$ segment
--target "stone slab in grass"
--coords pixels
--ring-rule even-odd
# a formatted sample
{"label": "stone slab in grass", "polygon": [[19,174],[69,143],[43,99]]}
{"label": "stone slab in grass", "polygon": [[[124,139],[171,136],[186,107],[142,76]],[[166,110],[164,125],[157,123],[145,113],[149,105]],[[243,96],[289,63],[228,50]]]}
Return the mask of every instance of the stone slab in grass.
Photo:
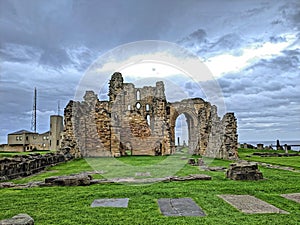
{"label": "stone slab in grass", "polygon": [[292,200],[298,203],[300,203],[300,193],[293,193],[289,194],[282,194],[281,196],[290,200]]}
{"label": "stone slab in grass", "polygon": [[289,214],[289,213],[274,206],[257,198],[253,196],[247,195],[218,195],[218,196],[237,209],[245,213],[250,214],[255,214],[274,213]]}
{"label": "stone slab in grass", "polygon": [[127,208],[128,206],[129,198],[116,198],[114,199],[98,199],[94,200],[92,204],[91,203],[91,207],[112,207],[123,208]]}
{"label": "stone slab in grass", "polygon": [[151,173],[149,172],[137,172],[136,171],[135,176],[142,177],[147,177],[151,176]]}
{"label": "stone slab in grass", "polygon": [[0,221],[0,225],[34,225],[34,220],[27,214],[19,214],[9,219],[2,220]]}
{"label": "stone slab in grass", "polygon": [[181,198],[175,199],[166,198],[162,199],[158,199],[158,203],[160,208],[161,213],[166,216],[205,216],[205,214],[201,208],[190,198]]}

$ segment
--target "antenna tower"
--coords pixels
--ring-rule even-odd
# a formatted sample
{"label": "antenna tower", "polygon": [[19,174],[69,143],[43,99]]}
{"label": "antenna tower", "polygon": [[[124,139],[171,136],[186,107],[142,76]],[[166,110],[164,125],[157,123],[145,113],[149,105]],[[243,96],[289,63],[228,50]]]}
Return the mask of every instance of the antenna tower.
{"label": "antenna tower", "polygon": [[37,112],[36,114],[37,110],[37,90],[35,87],[34,92],[34,96],[33,107],[32,114],[31,129],[33,131],[36,133],[37,121]]}
{"label": "antenna tower", "polygon": [[57,115],[60,115],[60,110],[61,112],[60,105],[60,101],[58,100],[57,113]]}

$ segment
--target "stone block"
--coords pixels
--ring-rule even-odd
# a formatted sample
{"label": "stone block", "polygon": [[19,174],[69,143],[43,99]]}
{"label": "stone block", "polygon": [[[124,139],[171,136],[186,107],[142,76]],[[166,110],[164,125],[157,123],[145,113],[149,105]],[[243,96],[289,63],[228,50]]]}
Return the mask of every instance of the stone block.
{"label": "stone block", "polygon": [[77,174],[75,175],[65,176],[61,176],[46,178],[45,180],[45,184],[61,186],[83,186],[90,185],[90,183],[92,179],[91,175],[83,174]]}
{"label": "stone block", "polygon": [[0,225],[34,225],[34,221],[33,218],[32,218],[27,214],[19,214],[9,219],[2,220],[0,221]]}
{"label": "stone block", "polygon": [[113,199],[98,199],[94,200],[92,204],[91,203],[91,207],[108,207],[123,208],[127,208],[128,206],[129,198],[115,198]]}
{"label": "stone block", "polygon": [[258,170],[258,166],[257,163],[243,162],[240,162],[236,163],[230,164],[230,166],[226,173],[226,177],[231,179],[234,180],[258,180],[263,179],[263,177],[262,173]]}
{"label": "stone block", "polygon": [[247,195],[219,195],[219,197],[223,199],[225,201],[230,204],[237,209],[245,213],[250,214],[255,214],[260,213],[258,214],[270,213],[274,213],[289,214],[289,213],[263,201],[253,196]]}
{"label": "stone block", "polygon": [[282,194],[281,196],[290,200],[294,201],[298,203],[300,203],[300,193],[293,193],[289,194]]}
{"label": "stone block", "polygon": [[160,208],[161,213],[165,216],[205,216],[205,214],[203,210],[190,198],[183,198],[173,199],[168,198],[164,199],[158,199],[158,204]]}

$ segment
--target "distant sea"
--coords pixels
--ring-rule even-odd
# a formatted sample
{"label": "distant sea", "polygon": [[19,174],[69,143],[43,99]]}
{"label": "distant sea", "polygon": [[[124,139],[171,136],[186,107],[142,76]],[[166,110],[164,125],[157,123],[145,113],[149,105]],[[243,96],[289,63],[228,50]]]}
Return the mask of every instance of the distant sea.
{"label": "distant sea", "polygon": [[[239,141],[240,145],[241,144],[245,143],[250,144],[256,147],[257,145],[257,144],[261,143],[259,144],[264,144],[264,146],[268,146],[272,145],[272,146],[276,147],[276,140],[274,141]],[[280,145],[283,146],[286,144],[289,145],[300,145],[300,140],[298,141],[290,141],[278,140],[280,141]],[[292,146],[291,149],[293,150],[300,151],[300,146]]]}

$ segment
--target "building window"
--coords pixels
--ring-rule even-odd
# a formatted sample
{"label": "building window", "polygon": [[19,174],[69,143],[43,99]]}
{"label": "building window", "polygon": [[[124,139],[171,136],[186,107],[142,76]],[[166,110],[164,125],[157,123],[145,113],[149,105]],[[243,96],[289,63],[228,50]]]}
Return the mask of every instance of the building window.
{"label": "building window", "polygon": [[148,116],[146,117],[148,125],[150,126],[150,121],[151,123],[150,119],[150,115],[146,115]]}
{"label": "building window", "polygon": [[141,91],[137,90],[136,95],[136,100],[140,100],[140,92]]}
{"label": "building window", "polygon": [[46,136],[43,136],[43,140],[46,140]]}
{"label": "building window", "polygon": [[59,141],[58,139],[56,145],[59,146]]}
{"label": "building window", "polygon": [[146,104],[146,111],[149,111],[150,109],[150,108],[149,104]]}
{"label": "building window", "polygon": [[44,147],[46,147],[46,144],[44,143],[41,145]]}
{"label": "building window", "polygon": [[26,137],[26,141],[28,141],[29,140],[27,135]]}
{"label": "building window", "polygon": [[16,136],[16,141],[19,141],[19,136]]}
{"label": "building window", "polygon": [[19,140],[22,141],[22,136],[19,136]]}
{"label": "building window", "polygon": [[139,110],[141,108],[141,104],[139,102],[136,104],[136,108]]}
{"label": "building window", "polygon": [[131,105],[128,105],[127,108],[129,110],[131,110]]}

